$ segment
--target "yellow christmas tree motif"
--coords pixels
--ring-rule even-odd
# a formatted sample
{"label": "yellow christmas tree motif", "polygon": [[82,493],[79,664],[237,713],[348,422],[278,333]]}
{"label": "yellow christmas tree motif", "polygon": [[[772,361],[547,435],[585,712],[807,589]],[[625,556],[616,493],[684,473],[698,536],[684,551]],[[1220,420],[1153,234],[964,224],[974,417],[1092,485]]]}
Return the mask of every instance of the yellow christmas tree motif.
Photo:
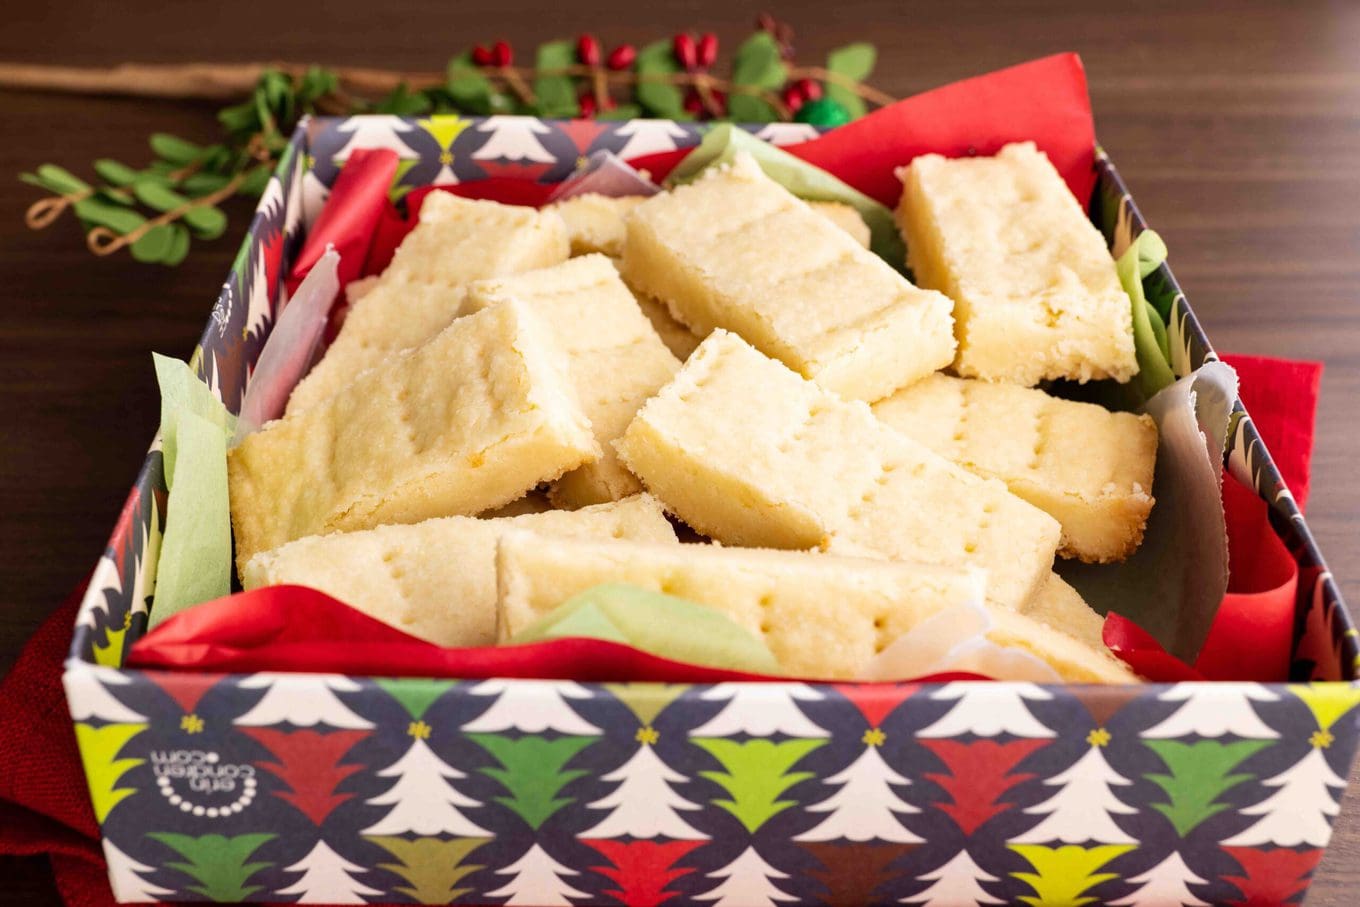
{"label": "yellow christmas tree motif", "polygon": [[873,747],[878,747],[883,745],[886,740],[886,734],[881,728],[869,728],[862,737],[861,741],[868,746]]}
{"label": "yellow christmas tree motif", "polygon": [[430,737],[432,730],[431,726],[422,720],[417,720],[409,723],[406,733],[415,739],[420,740],[425,740]]}
{"label": "yellow christmas tree motif", "polygon": [[1034,896],[1020,896],[1019,900],[1034,907],[1078,907],[1098,899],[1084,894],[1100,883],[1117,877],[1116,873],[1097,873],[1098,869],[1120,856],[1134,849],[1134,845],[1100,845],[1088,848],[1072,845],[1054,847],[1039,845],[1010,844],[1009,848],[1025,859],[1036,871],[1032,873],[1011,873],[1013,877],[1028,884],[1034,891]]}
{"label": "yellow christmas tree motif", "polygon": [[125,638],[128,631],[128,626],[126,618],[122,626],[116,630],[111,628],[106,630],[106,636],[107,642],[105,646],[93,645],[93,654],[96,664],[109,667],[120,667]]}
{"label": "yellow christmas tree motif", "polygon": [[191,735],[200,733],[204,730],[205,724],[204,720],[195,714],[191,713],[182,717],[179,725],[180,729]]}
{"label": "yellow christmas tree motif", "polygon": [[365,839],[391,852],[398,862],[384,862],[377,865],[400,876],[407,884],[394,887],[395,891],[408,895],[418,904],[446,904],[473,890],[468,887],[456,887],[462,878],[484,867],[480,865],[464,865],[465,861],[471,853],[487,843],[488,838],[456,838],[449,840],[431,837],[423,837],[410,840],[394,836],[369,836]]}
{"label": "yellow christmas tree motif", "polygon": [[450,156],[446,162],[441,154],[441,163],[448,164],[452,162],[451,146],[457,137],[471,125],[471,120],[455,115],[437,115],[417,120],[417,125],[433,137],[439,145]]}
{"label": "yellow christmas tree motif", "polygon": [[1086,742],[1090,745],[1096,747],[1106,747],[1110,742],[1112,736],[1108,730],[1102,727],[1093,730],[1086,736]]}
{"label": "yellow christmas tree motif", "polygon": [[1306,704],[1314,716],[1320,730],[1327,731],[1338,719],[1360,703],[1360,690],[1348,684],[1336,683],[1319,683],[1290,685],[1289,690]]}
{"label": "yellow christmas tree motif", "polygon": [[97,728],[85,723],[76,723],[75,727],[78,745],[97,821],[102,824],[107,816],[118,803],[135,792],[134,788],[116,786],[124,774],[147,761],[140,758],[117,758],[127,743],[148,727],[146,723],[126,724],[108,724]]}
{"label": "yellow christmas tree motif", "polygon": [[659,739],[659,732],[654,728],[649,725],[639,728],[635,735],[636,740],[644,745],[655,745]]}

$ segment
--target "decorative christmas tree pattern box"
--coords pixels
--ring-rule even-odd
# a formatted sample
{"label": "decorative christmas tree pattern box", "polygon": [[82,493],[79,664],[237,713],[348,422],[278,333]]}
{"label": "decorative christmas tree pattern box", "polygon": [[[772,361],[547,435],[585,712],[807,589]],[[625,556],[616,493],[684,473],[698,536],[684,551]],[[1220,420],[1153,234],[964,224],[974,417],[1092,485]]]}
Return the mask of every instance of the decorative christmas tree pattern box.
{"label": "decorative christmas tree pattern box", "polygon": [[[65,681],[115,893],[121,901],[171,900],[764,907],[780,904],[1193,904],[1299,902],[1327,843],[1357,741],[1354,629],[1308,530],[1246,414],[1236,413],[1228,466],[1269,504],[1272,524],[1300,566],[1292,685],[1193,683],[1121,687],[1039,686],[1015,683],[864,685],[745,684],[683,685],[397,679],[293,674],[207,675],[121,669],[123,655],[142,630],[152,592],[166,494],[160,452],[153,448],[98,566],[80,616]],[[525,118],[358,118],[304,123],[270,184],[203,336],[194,365],[229,407],[235,408],[270,329],[283,275],[345,158],[356,148],[391,147],[401,158],[397,189],[495,176],[554,182],[569,174],[580,157],[602,148],[630,157],[697,144],[701,126],[655,121],[558,123]],[[1183,375],[1214,355],[1166,265],[1146,278],[1145,290],[1168,310],[1173,365]],[[1111,163],[1100,155],[1093,216],[1118,252],[1145,227]],[[804,128],[772,126],[762,136],[784,142],[808,138]]]}

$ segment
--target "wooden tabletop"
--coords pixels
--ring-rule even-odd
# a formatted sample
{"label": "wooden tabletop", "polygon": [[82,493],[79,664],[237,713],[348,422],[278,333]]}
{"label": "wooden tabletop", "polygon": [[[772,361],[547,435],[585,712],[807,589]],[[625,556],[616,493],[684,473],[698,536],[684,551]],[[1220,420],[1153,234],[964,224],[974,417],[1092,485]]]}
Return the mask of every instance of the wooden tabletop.
{"label": "wooden tabletop", "polygon": [[[898,96],[1058,50],[1077,50],[1087,62],[1100,142],[1112,154],[1148,219],[1167,241],[1176,274],[1218,349],[1326,361],[1309,520],[1350,603],[1360,605],[1360,481],[1352,452],[1360,445],[1360,58],[1360,4],[1127,2],[1098,14],[1082,3],[953,0],[946,4],[784,1],[771,9],[797,27],[799,59],[814,62],[833,46],[867,38],[881,50],[875,85]],[[145,135],[162,129],[207,142],[216,136],[212,105],[0,92],[0,405],[6,427],[0,437],[0,573],[5,589],[0,616],[0,674],[7,670],[28,635],[92,568],[156,426],[157,408],[150,351],[190,353],[243,232],[248,206],[237,206],[228,238],[198,247],[178,270],[139,265],[124,255],[93,259],[69,220],[42,234],[25,230],[21,216],[38,192],[11,178],[24,169],[52,161],[82,174],[97,156],[144,161]],[[323,17],[309,15],[303,5],[273,2],[125,4],[72,0],[8,8],[0,39],[0,60],[91,65],[140,62],[287,60],[434,70],[468,44],[504,37],[526,52],[539,41],[592,29],[607,45],[666,36],[683,27],[715,30],[728,50],[747,30],[757,8],[714,0],[665,5],[607,0],[578,7],[513,0],[445,2],[331,0]],[[1351,905],[1360,875],[1360,795],[1351,792],[1308,904]],[[59,904],[44,861],[0,860],[0,903]]]}

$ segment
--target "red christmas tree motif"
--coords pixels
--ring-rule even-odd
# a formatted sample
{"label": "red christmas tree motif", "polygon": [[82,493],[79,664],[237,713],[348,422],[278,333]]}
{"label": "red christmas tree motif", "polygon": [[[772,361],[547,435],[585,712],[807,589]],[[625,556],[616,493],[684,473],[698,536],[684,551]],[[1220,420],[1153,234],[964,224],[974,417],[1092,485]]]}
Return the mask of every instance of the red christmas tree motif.
{"label": "red christmas tree motif", "polygon": [[830,907],[862,907],[867,904],[881,903],[882,899],[874,895],[875,889],[898,874],[889,869],[889,865],[916,849],[916,845],[872,843],[817,843],[801,845],[822,864],[823,869],[811,871],[811,875],[825,886],[828,892],[821,900]]}
{"label": "red christmas tree motif", "polygon": [[663,890],[671,881],[695,870],[691,867],[675,868],[674,864],[689,852],[701,845],[703,841],[672,841],[664,843],[650,840],[638,840],[628,843],[614,839],[598,839],[584,841],[612,863],[613,867],[595,866],[590,868],[613,880],[619,887],[603,891],[630,907],[656,907],[679,894]]}
{"label": "red christmas tree motif", "polygon": [[[220,680],[227,675],[220,673],[197,673],[193,674],[176,673],[161,675],[162,679],[156,684],[178,704],[186,714],[192,714],[204,695]],[[150,675],[154,679],[156,674]]]}
{"label": "red christmas tree motif", "polygon": [[560,131],[570,139],[580,154],[585,154],[596,138],[608,128],[607,124],[595,120],[580,119],[566,121],[556,124]]}
{"label": "red christmas tree motif", "polygon": [[932,804],[952,818],[965,835],[971,835],[985,823],[1005,810],[1013,808],[1014,804],[1000,801],[1000,797],[1013,787],[1036,776],[1029,773],[1010,774],[1016,765],[1036,750],[1047,745],[1051,741],[1035,739],[1017,739],[1004,743],[989,739],[979,739],[969,742],[947,739],[921,740],[947,767],[948,773],[927,773],[925,777],[942,787],[950,797],[952,802]]}
{"label": "red christmas tree motif", "polygon": [[330,813],[355,794],[337,792],[336,788],[343,780],[362,768],[357,764],[340,764],[343,757],[359,742],[370,735],[366,730],[336,730],[323,734],[311,729],[301,729],[290,733],[266,727],[240,729],[270,751],[272,758],[254,762],[257,767],[268,771],[289,787],[290,791],[275,791],[274,795],[295,807],[315,825],[321,825]]}
{"label": "red christmas tree motif", "polygon": [[529,160],[518,160],[508,161],[500,160],[480,159],[475,162],[477,166],[481,168],[489,178],[509,178],[537,182],[553,167],[554,163],[542,163]]}
{"label": "red christmas tree motif", "polygon": [[1244,875],[1238,876],[1224,876],[1225,880],[1236,886],[1244,897],[1226,902],[1229,907],[1274,907],[1278,905],[1296,903],[1294,899],[1302,895],[1309,882],[1304,877],[1317,866],[1323,853],[1321,847],[1298,851],[1284,848],[1270,850],[1242,847],[1226,847],[1222,849],[1231,856],[1242,866]]}
{"label": "red christmas tree motif", "polygon": [[906,699],[919,689],[917,685],[909,684],[874,684],[870,685],[836,684],[835,688],[859,710],[871,727],[879,727],[884,719]]}

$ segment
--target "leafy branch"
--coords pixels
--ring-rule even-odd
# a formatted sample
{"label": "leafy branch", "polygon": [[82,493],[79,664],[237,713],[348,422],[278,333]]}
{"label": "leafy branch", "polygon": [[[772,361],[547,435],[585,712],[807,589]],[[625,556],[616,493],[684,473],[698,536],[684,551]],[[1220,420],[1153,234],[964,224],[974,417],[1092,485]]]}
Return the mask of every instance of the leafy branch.
{"label": "leafy branch", "polygon": [[638,47],[624,43],[607,52],[592,35],[547,42],[536,48],[532,67],[516,66],[513,49],[504,41],[469,49],[452,59],[443,73],[307,66],[289,63],[164,66],[129,64],[107,70],[0,64],[0,87],[180,98],[248,98],[218,112],[224,134],[221,142],[201,146],[165,133],[150,136],[151,162],[138,169],[105,157],[92,163],[98,182],[88,182],[55,164],[45,164],[20,178],[51,193],[28,208],[25,221],[32,230],[47,228],[70,210],[82,224],[90,251],[103,257],[126,247],[136,260],[175,266],[186,257],[192,239],[213,240],[227,231],[227,217],[218,205],[234,195],[257,196],[264,190],[298,120],[305,114],[345,115],[379,113],[405,116],[523,114],[555,118],[625,119],[646,116],[678,120],[799,121],[828,126],[844,123],[894,99],[864,83],[876,62],[873,46],[859,43],[833,51],[822,67],[794,63],[791,27],[762,14],[753,33],[735,50],[727,77],[716,74],[718,41],[711,33],[695,36],[686,32]]}

